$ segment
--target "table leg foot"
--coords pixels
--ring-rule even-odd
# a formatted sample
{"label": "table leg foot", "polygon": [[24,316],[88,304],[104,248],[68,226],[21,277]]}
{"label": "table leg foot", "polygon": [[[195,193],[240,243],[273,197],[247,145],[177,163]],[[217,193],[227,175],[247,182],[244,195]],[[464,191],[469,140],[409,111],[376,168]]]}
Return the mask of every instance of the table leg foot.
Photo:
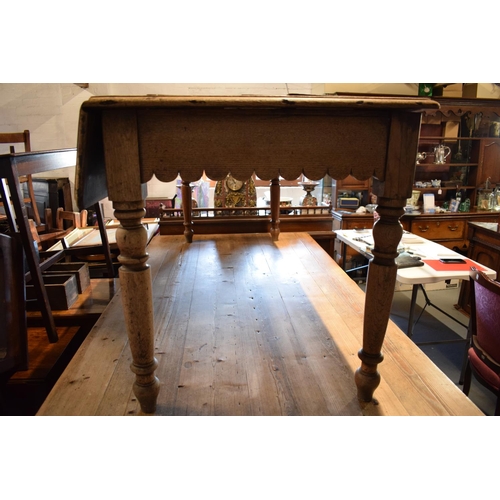
{"label": "table leg foot", "polygon": [[377,370],[377,365],[384,360],[382,353],[375,355],[366,354],[362,349],[357,353],[362,362],[362,366],[355,371],[355,381],[357,388],[358,399],[364,402],[368,402],[372,401],[374,392],[379,385],[381,378],[379,373]]}
{"label": "table leg foot", "polygon": [[154,361],[148,365],[144,366],[140,366],[133,363],[131,365],[131,371],[136,374],[136,379],[133,385],[133,392],[140,404],[142,412],[148,414],[153,414],[156,410],[156,403],[160,388],[160,384],[159,380],[155,375],[155,371],[158,365],[156,358],[154,358]]}

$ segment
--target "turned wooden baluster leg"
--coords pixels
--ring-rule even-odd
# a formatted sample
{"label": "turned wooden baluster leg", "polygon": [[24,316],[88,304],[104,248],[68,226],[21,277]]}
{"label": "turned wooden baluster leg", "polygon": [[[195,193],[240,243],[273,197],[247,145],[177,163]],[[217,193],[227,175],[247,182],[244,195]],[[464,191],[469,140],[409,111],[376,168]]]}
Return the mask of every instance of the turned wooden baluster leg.
{"label": "turned wooden baluster leg", "polygon": [[184,217],[184,235],[187,242],[191,243],[193,238],[192,219],[192,190],[189,182],[186,181],[182,181],[181,189],[182,197],[182,206]]}
{"label": "turned wooden baluster leg", "polygon": [[280,185],[279,178],[271,179],[270,190],[270,195],[271,217],[271,226],[270,231],[273,242],[279,240],[280,228],[279,229],[280,222]]}
{"label": "turned wooden baluster leg", "polygon": [[373,394],[380,382],[380,375],[376,367],[384,359],[381,350],[389,319],[395,286],[397,271],[395,260],[397,256],[397,248],[404,230],[398,220],[404,213],[404,201],[401,201],[401,207],[386,207],[382,198],[379,202],[377,210],[381,218],[374,224],[373,230],[374,246],[373,252],[374,257],[369,266],[366,288],[366,298],[364,316],[363,339],[363,346],[358,355],[361,360],[361,365],[355,373],[355,380],[357,387],[359,400],[366,402],[372,401]]}
{"label": "turned wooden baluster leg", "polygon": [[156,402],[160,387],[159,381],[155,374],[158,363],[154,356],[154,330],[151,271],[147,261],[149,256],[146,251],[147,239],[147,231],[141,223],[145,213],[143,200],[136,202],[113,202],[115,217],[119,220],[121,225],[116,232],[116,239],[120,252],[118,259],[121,264],[119,274],[126,325],[133,361],[130,368],[136,375],[133,390],[144,413],[154,413],[156,408]]}

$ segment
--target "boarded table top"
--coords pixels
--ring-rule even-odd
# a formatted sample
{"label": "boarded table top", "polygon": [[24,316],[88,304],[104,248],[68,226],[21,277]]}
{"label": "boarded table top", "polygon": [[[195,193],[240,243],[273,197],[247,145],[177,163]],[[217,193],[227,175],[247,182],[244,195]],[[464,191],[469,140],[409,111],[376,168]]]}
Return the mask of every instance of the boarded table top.
{"label": "boarded table top", "polygon": [[[421,351],[394,323],[390,322],[383,348],[384,360],[379,366],[382,379],[373,402],[360,404],[357,399],[353,373],[359,365],[357,352],[362,342],[364,293],[306,233],[282,233],[279,241],[273,242],[268,234],[200,235],[189,245],[182,236],[155,236],[148,248],[152,270],[155,319],[155,354],[159,362],[157,374],[161,382],[157,415],[483,415],[480,411]],[[39,411],[38,415],[131,415],[141,413],[132,391],[133,375],[129,368],[131,357],[127,344],[120,293],[114,298],[58,381]]]}

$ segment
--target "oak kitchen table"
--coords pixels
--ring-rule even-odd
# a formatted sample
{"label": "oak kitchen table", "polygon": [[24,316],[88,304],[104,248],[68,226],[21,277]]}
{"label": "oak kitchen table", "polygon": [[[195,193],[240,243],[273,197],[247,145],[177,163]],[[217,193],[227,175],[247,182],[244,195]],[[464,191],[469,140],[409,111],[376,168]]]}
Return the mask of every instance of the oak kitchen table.
{"label": "oak kitchen table", "polygon": [[174,181],[179,175],[183,183],[184,234],[187,241],[192,241],[194,227],[191,219],[189,183],[198,180],[204,172],[212,180],[224,180],[229,173],[238,180],[245,181],[255,173],[260,179],[271,181],[271,234],[274,241],[279,240],[279,177],[292,181],[302,174],[314,181],[328,175],[339,180],[351,175],[359,179],[373,178],[373,192],[377,195],[380,218],[373,230],[375,244],[367,282],[362,345],[358,353],[361,363],[354,376],[359,401],[371,401],[381,378],[376,367],[383,359],[381,351],[388,322],[397,270],[395,260],[402,230],[399,220],[412,190],[422,110],[440,107],[435,101],[423,98],[294,96],[274,97],[108,96],[92,98],[82,104],[79,123],[76,186],[79,206],[88,207],[108,195],[121,226],[116,235],[120,253],[120,277],[124,312],[133,360],[130,368],[135,374],[134,391],[144,413],[154,413],[161,384],[155,374],[157,362],[154,356],[154,326],[151,275],[146,248],[146,232],[141,222],[145,212],[146,183],[155,175],[160,181]]}

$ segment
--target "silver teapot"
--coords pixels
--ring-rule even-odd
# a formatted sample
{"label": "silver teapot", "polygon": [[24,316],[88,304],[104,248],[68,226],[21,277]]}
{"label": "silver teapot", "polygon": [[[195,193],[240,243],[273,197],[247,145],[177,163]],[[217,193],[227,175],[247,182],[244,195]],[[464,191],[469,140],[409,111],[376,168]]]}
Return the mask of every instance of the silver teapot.
{"label": "silver teapot", "polygon": [[416,163],[419,164],[421,160],[425,160],[427,156],[427,153],[423,152],[418,152],[417,155],[416,159]]}
{"label": "silver teapot", "polygon": [[435,159],[434,163],[437,164],[442,164],[446,163],[446,159],[449,155],[451,151],[451,149],[447,146],[441,145],[434,147],[434,155]]}

